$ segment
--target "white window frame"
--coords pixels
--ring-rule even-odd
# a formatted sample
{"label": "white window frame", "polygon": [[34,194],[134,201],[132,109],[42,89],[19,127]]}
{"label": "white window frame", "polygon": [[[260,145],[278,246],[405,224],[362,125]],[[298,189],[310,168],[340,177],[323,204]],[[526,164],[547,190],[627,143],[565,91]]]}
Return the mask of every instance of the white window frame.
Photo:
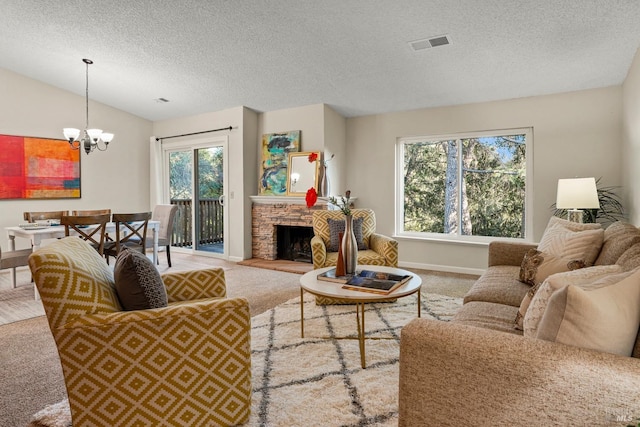
{"label": "white window frame", "polygon": [[[517,128],[435,135],[407,137],[399,137],[396,141],[396,170],[395,233],[394,237],[410,239],[456,242],[485,245],[489,242],[497,240],[514,241],[530,241],[533,233],[533,160],[533,127]],[[517,134],[525,134],[526,165],[525,194],[525,238],[517,238],[486,236],[473,236],[454,234],[404,231],[404,146],[409,143],[428,142],[435,142],[449,140],[457,140],[470,138],[491,137]]]}

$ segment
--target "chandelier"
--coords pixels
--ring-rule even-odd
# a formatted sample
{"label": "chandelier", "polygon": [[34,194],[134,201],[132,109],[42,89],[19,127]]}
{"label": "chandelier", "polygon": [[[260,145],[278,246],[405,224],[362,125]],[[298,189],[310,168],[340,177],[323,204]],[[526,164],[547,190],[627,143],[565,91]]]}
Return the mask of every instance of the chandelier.
{"label": "chandelier", "polygon": [[[84,146],[84,151],[88,154],[97,148],[100,151],[106,151],[110,142],[112,141],[114,134],[104,132],[100,129],[89,129],[89,101],[88,78],[88,69],[90,64],[93,64],[93,61],[89,59],[81,59],[86,65],[86,125],[81,139],[79,141],[80,134],[80,130],[75,128],[64,128],[63,131],[64,136],[68,141],[72,149],[77,150]],[[104,148],[100,147],[99,143],[104,143]]]}

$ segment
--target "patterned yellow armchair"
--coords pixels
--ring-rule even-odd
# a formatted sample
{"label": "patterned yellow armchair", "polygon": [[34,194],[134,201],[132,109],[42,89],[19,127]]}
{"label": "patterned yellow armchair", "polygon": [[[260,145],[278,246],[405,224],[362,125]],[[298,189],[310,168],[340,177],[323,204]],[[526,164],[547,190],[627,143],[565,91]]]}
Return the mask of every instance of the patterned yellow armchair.
{"label": "patterned yellow armchair", "polygon": [[86,242],[73,236],[48,244],[31,255],[29,264],[41,297],[61,361],[74,425],[204,426],[241,424],[248,421],[251,401],[250,352],[250,316],[248,302],[243,298],[226,298],[224,271],[216,268],[162,275],[169,301],[168,307],[134,311],[123,311],[115,290],[113,273],[101,256]]}
{"label": "patterned yellow armchair", "polygon": [[[358,218],[362,218],[362,233],[363,241],[368,249],[358,251],[357,264],[362,265],[379,265],[397,267],[398,259],[398,242],[392,238],[375,233],[376,227],[375,213],[369,209],[351,209],[354,223]],[[313,212],[312,221],[314,236],[311,241],[314,269],[336,265],[338,252],[331,252],[326,249],[330,246],[330,229],[328,220],[344,220],[344,214],[339,210],[317,210]]]}

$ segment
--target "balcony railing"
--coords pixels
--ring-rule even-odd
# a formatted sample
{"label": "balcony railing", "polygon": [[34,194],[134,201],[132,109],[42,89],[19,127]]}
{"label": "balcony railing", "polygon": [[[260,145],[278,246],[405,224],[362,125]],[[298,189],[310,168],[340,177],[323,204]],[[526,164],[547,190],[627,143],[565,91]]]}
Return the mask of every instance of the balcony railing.
{"label": "balcony railing", "polygon": [[[198,205],[198,210],[196,213],[196,224],[199,226],[197,236],[199,245],[203,245],[215,243],[223,241],[223,208],[218,199],[200,199]],[[190,199],[172,199],[170,203],[178,206],[178,210],[175,218],[173,234],[173,246],[184,247],[194,247],[192,239],[192,217],[193,201]]]}

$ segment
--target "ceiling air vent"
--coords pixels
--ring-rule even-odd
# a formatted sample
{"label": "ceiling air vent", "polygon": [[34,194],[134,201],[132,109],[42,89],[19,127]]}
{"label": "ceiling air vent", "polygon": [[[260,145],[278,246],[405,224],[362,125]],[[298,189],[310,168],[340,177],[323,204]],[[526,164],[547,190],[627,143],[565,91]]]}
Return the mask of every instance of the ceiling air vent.
{"label": "ceiling air vent", "polygon": [[160,103],[168,103],[169,101],[168,99],[161,97],[156,99],[155,98],[155,102]]}
{"label": "ceiling air vent", "polygon": [[422,50],[434,47],[437,47],[451,44],[449,36],[445,35],[440,35],[442,36],[437,36],[425,39],[417,40],[409,42],[409,44],[414,51]]}

